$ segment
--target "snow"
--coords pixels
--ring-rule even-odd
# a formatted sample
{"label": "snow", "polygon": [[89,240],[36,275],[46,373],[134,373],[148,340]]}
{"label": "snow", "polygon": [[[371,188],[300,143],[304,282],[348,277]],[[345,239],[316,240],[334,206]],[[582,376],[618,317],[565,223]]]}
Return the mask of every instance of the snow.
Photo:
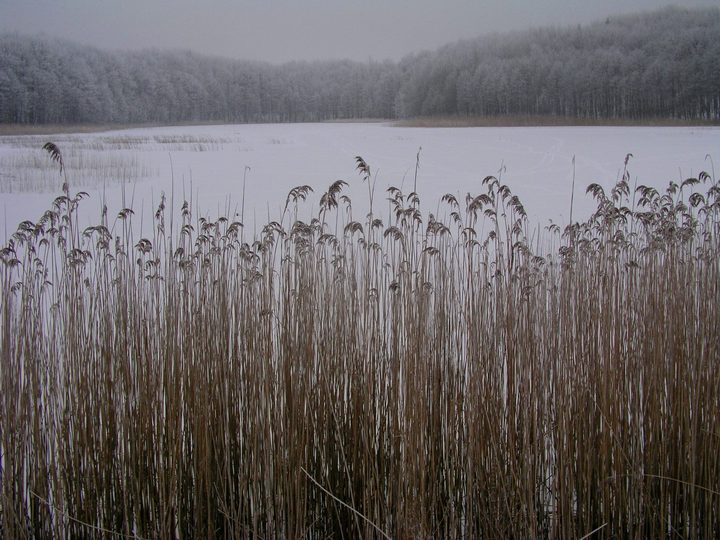
{"label": "snow", "polygon": [[[17,137],[0,137],[0,182],[15,173],[3,165],[10,156],[25,152],[39,153],[51,172],[57,168],[40,149],[44,140],[54,141],[68,157],[80,146],[99,163],[117,156],[134,159],[146,176],[109,179],[104,173],[95,185],[75,186],[69,172],[71,192],[86,190],[91,198],[82,202],[82,225],[97,224],[104,197],[111,217],[124,206],[134,207],[136,224],[146,229],[163,191],[169,208],[179,209],[183,201],[192,199],[194,216],[240,218],[243,176],[248,168],[245,213],[246,231],[252,233],[253,224],[279,218],[290,188],[308,183],[315,191],[306,204],[307,212],[316,211],[321,193],[338,178],[349,182],[355,220],[361,221],[368,209],[368,190],[355,168],[355,156],[363,156],[376,179],[374,213],[387,217],[386,188],[395,185],[406,194],[412,191],[417,153],[422,146],[417,184],[425,211],[437,212],[441,196],[449,192],[464,199],[465,194],[483,192],[482,178],[497,174],[520,197],[532,223],[548,224],[548,219],[561,225],[568,223],[575,156],[575,182],[574,219],[586,218],[594,207],[592,199],[584,193],[586,185],[596,182],[609,189],[622,173],[625,155],[633,153],[628,166],[632,182],[664,188],[669,181],[678,181],[706,170],[713,175],[711,157],[717,157],[720,146],[720,127],[547,127],[525,128],[401,128],[379,123],[325,123],[321,124],[275,124],[144,128],[92,134],[46,136],[25,139],[25,148],[18,148]],[[21,220],[37,220],[60,192],[60,179],[56,191],[0,193],[2,216],[0,235],[7,239]]]}

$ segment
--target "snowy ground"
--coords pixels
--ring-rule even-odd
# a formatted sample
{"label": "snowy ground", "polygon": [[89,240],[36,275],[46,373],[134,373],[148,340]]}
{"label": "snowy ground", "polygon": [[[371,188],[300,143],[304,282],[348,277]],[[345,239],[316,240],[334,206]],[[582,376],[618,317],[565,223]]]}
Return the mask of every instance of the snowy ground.
{"label": "snowy ground", "polygon": [[621,174],[625,155],[633,153],[629,166],[632,182],[660,187],[706,170],[713,175],[711,157],[720,160],[720,128],[632,127],[445,128],[398,128],[383,124],[282,124],[146,128],[92,134],[31,137],[0,137],[0,209],[3,214],[0,237],[6,241],[21,220],[36,220],[61,191],[57,168],[40,148],[46,140],[57,143],[66,158],[71,191],[85,190],[92,196],[83,202],[84,225],[96,224],[104,198],[111,217],[124,206],[134,207],[136,223],[148,222],[164,191],[168,207],[179,209],[184,200],[192,200],[194,216],[240,218],[243,176],[248,168],[245,213],[246,231],[252,232],[254,222],[266,223],[268,215],[277,220],[290,188],[308,183],[316,191],[307,203],[308,210],[317,209],[320,194],[337,178],[349,182],[355,218],[360,220],[367,210],[368,192],[355,168],[355,155],[364,157],[376,177],[375,214],[387,216],[386,187],[393,185],[408,194],[413,188],[417,150],[422,147],[417,185],[425,209],[434,212],[442,194],[480,194],[484,176],[499,175],[520,196],[532,222],[544,225],[551,219],[562,226],[568,222],[575,155],[575,189],[574,220],[586,217],[594,206],[584,187],[595,181],[609,188]]}

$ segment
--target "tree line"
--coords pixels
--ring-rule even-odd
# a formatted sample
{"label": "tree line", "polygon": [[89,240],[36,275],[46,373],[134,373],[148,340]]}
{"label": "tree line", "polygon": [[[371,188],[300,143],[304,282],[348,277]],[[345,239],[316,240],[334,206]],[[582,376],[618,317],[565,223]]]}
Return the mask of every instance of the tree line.
{"label": "tree line", "polygon": [[313,61],[275,64],[217,58],[186,51],[106,51],[61,40],[7,34],[0,37],[0,122],[30,124],[97,123],[166,123],[196,121],[243,122],[288,122],[367,118],[403,118],[440,115],[549,115],[596,119],[647,119],[651,118],[720,119],[720,9],[669,9],[613,18],[583,26],[539,29],[485,36],[444,46],[438,50],[409,55],[398,62]]}

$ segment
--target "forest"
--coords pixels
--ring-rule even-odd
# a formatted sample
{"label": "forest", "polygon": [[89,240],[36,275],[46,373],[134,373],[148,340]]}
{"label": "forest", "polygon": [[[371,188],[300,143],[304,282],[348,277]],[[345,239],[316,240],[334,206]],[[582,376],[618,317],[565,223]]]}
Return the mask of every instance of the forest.
{"label": "forest", "polygon": [[[539,29],[484,36],[407,56],[397,62],[313,61],[280,64],[205,56],[189,51],[108,51],[56,39],[9,34],[0,36],[0,123],[35,124],[71,124],[211,122],[291,122],[375,118],[390,119],[429,116],[545,115],[593,119],[672,119],[717,120],[720,114],[720,9],[666,8],[658,11],[614,17],[588,25]],[[237,57],[252,57],[252,51],[237,51]]]}

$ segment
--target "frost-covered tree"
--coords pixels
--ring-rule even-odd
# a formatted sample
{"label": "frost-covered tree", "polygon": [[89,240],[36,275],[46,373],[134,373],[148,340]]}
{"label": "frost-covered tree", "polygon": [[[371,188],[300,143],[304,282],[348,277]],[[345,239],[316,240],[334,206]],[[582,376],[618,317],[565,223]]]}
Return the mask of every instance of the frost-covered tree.
{"label": "frost-covered tree", "polygon": [[281,65],[209,57],[182,51],[107,52],[62,41],[9,35],[0,36],[0,123],[72,123],[217,121],[226,122],[287,122],[376,117],[385,118],[442,115],[556,115],[586,118],[672,118],[719,119],[720,111],[720,9],[689,10],[670,8],[654,12],[613,18],[594,24],[567,28],[549,28],[483,37],[451,44],[434,51],[410,55],[397,62],[294,62]]}

